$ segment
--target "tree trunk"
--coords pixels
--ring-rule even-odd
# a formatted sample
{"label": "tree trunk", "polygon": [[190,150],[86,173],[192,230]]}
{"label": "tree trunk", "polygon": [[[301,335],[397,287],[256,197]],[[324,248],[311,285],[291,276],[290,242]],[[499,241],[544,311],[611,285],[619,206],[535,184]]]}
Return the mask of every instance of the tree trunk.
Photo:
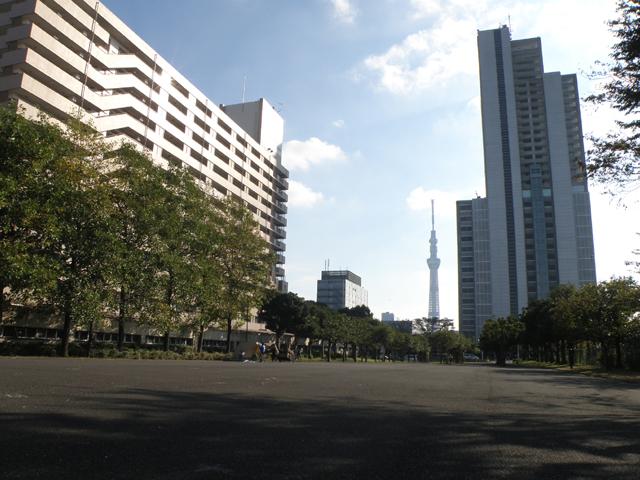
{"label": "tree trunk", "polygon": [[89,324],[88,341],[87,353],[87,357],[91,357],[92,350],[93,346],[94,334],[94,322],[92,319]]}
{"label": "tree trunk", "polygon": [[202,323],[199,328],[199,332],[197,342],[197,347],[196,349],[198,353],[201,353],[203,348],[204,334],[204,326]]}
{"label": "tree trunk", "polygon": [[61,354],[64,358],[69,356],[70,330],[71,332],[72,319],[71,292],[65,293],[64,308],[64,316],[63,335],[61,349]]}
{"label": "tree trunk", "polygon": [[[170,325],[172,325],[173,319],[173,314],[172,309],[174,290],[174,276],[173,272],[169,267],[168,272],[168,280],[165,299],[166,304],[169,310],[170,319]],[[170,339],[170,326],[166,331],[164,337],[164,350],[165,352],[169,351]]]}
{"label": "tree trunk", "polygon": [[5,298],[4,289],[5,287],[4,282],[0,282],[0,325],[3,321],[4,313]]}
{"label": "tree trunk", "polygon": [[615,341],[616,359],[616,368],[621,369],[623,368],[622,352],[621,345],[621,339],[617,336]]}
{"label": "tree trunk", "polygon": [[126,314],[126,292],[124,286],[121,286],[119,300],[118,326],[118,343],[117,345],[118,351],[122,351],[123,349],[125,333],[125,328],[124,326]]}
{"label": "tree trunk", "polygon": [[562,340],[561,343],[561,362],[562,364],[566,364],[567,362],[567,344],[565,340]]}
{"label": "tree trunk", "polygon": [[604,341],[602,342],[601,343],[601,363],[603,367],[607,370],[610,368],[610,364],[608,347],[605,341]]}
{"label": "tree trunk", "polygon": [[570,342],[568,346],[568,350],[569,364],[572,370],[575,364],[575,359],[576,347],[574,342]]}
{"label": "tree trunk", "polygon": [[227,328],[226,349],[226,353],[230,353],[231,351],[231,338],[232,324],[232,320],[231,316],[227,316]]}
{"label": "tree trunk", "polygon": [[499,352],[496,352],[496,365],[499,366],[506,366],[506,356],[505,352],[501,351],[497,351]]}
{"label": "tree trunk", "polygon": [[164,351],[167,352],[169,351],[170,341],[170,330],[167,330],[164,335]]}

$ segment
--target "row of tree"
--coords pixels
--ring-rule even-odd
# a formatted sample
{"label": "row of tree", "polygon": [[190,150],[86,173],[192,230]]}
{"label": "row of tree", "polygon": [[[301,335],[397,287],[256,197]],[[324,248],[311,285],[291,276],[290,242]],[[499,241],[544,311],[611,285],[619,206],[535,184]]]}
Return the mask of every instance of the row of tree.
{"label": "row of tree", "polygon": [[382,355],[388,358],[404,359],[409,354],[419,360],[426,361],[432,353],[445,356],[450,355],[457,360],[462,361],[462,354],[472,349],[471,343],[463,336],[444,328],[433,328],[433,324],[423,319],[417,322],[419,332],[415,334],[399,331],[377,320],[366,306],[359,306],[335,311],[322,304],[311,301],[307,301],[292,293],[285,294],[272,292],[257,316],[276,336],[276,344],[280,344],[283,335],[290,334],[299,338],[309,339],[307,352],[310,357],[313,351],[312,344],[320,344],[323,357],[328,361],[340,349],[344,361],[348,357],[356,361],[358,356],[365,361],[369,358],[377,359]]}
{"label": "row of tree", "polygon": [[188,170],[175,166],[161,168],[129,144],[113,146],[90,126],[74,120],[64,129],[42,117],[35,120],[26,118],[12,106],[0,109],[0,319],[11,301],[52,307],[64,320],[62,354],[67,356],[71,329],[80,323],[91,332],[105,318],[116,318],[118,326],[118,348],[123,348],[125,323],[136,322],[153,327],[164,336],[165,349],[169,347],[170,332],[186,327],[198,332],[198,349],[202,347],[204,330],[214,326],[227,328],[227,350],[233,323],[261,304],[269,283],[274,258],[268,243],[258,235],[257,225],[244,205],[230,198],[216,199],[197,184]]}
{"label": "row of tree", "polygon": [[614,278],[609,281],[585,285],[579,288],[569,285],[562,285],[552,291],[548,299],[532,301],[519,317],[501,318],[485,322],[480,341],[481,348],[495,353],[498,363],[503,365],[508,355],[519,346],[520,358],[574,365],[577,352],[584,352],[582,361],[588,361],[596,355],[604,368],[640,368],[640,286],[631,278]]}

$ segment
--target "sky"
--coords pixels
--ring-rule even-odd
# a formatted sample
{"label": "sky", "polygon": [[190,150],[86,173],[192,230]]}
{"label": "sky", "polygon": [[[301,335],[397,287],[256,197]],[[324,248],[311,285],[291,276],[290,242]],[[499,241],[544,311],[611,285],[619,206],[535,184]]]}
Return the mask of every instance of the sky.
{"label": "sky", "polygon": [[[441,316],[458,319],[455,201],[484,194],[484,181],[476,32],[510,24],[513,39],[541,37],[545,70],[577,73],[581,97],[597,89],[598,80],[588,78],[597,60],[607,60],[613,40],[606,21],[615,17],[616,0],[184,0],[107,0],[103,3],[213,101],[228,104],[241,102],[244,83],[247,101],[266,97],[285,119],[284,163],[290,170],[286,268],[290,291],[315,301],[316,283],[328,259],[331,269],[348,269],[360,276],[368,292],[369,306],[377,318],[387,310],[401,319],[427,316],[429,284],[426,262],[430,229],[430,199],[434,199],[438,243]],[[604,185],[590,185],[598,280],[632,273],[625,261],[634,259],[632,251],[640,247],[639,191],[612,198]],[[603,134],[611,128],[616,117],[612,110],[582,104],[584,133]]]}

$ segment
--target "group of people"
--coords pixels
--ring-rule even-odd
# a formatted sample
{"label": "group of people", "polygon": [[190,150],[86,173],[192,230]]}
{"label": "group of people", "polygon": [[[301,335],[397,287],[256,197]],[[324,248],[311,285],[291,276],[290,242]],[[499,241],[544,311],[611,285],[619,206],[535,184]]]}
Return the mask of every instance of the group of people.
{"label": "group of people", "polygon": [[296,361],[296,355],[291,345],[292,344],[282,345],[280,349],[274,340],[266,344],[262,342],[256,342],[254,354],[255,358],[258,362],[263,362],[268,357],[270,357],[271,361]]}

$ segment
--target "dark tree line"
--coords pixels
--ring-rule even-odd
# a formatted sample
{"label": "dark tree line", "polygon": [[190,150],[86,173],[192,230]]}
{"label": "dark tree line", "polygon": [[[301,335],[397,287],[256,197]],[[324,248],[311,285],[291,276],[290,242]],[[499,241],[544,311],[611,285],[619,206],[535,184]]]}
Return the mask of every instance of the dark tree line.
{"label": "dark tree line", "polygon": [[401,332],[374,318],[367,306],[358,306],[335,311],[322,304],[311,301],[307,301],[292,293],[284,294],[273,292],[260,309],[258,319],[265,322],[266,326],[276,334],[276,344],[286,333],[309,341],[305,352],[310,358],[314,352],[313,345],[319,346],[320,354],[326,361],[331,361],[339,352],[344,362],[349,358],[355,362],[359,358],[363,361],[393,359],[403,359],[410,355],[421,361],[429,360],[431,352],[436,355],[451,356],[457,361],[462,361],[462,354],[472,349],[471,343],[463,336],[446,328],[440,329],[429,328],[426,318],[416,322],[420,327],[416,333]]}
{"label": "dark tree line", "polygon": [[198,334],[197,346],[201,350],[204,331],[213,327],[227,328],[227,351],[230,332],[234,325],[260,304],[268,287],[274,257],[268,243],[259,236],[257,225],[244,205],[231,198],[216,199],[196,183],[189,171],[177,166],[160,167],[131,145],[112,145],[91,127],[74,120],[64,129],[42,117],[34,120],[26,118],[12,106],[0,109],[0,320],[11,317],[5,314],[12,301],[38,308],[46,307],[63,320],[62,354],[67,356],[72,330],[79,327],[88,328],[90,346],[93,332],[102,324],[114,318],[118,326],[118,348],[122,349],[126,325],[135,323],[149,326],[164,336],[167,350],[171,332],[190,330]]}
{"label": "dark tree line", "polygon": [[548,299],[532,301],[520,316],[486,321],[480,340],[481,349],[494,353],[499,364],[504,365],[507,355],[515,355],[518,345],[520,358],[562,364],[589,363],[597,361],[605,368],[640,368],[640,287],[632,278],[615,278],[609,281],[585,285],[579,288],[569,285],[562,285],[553,291]]}

